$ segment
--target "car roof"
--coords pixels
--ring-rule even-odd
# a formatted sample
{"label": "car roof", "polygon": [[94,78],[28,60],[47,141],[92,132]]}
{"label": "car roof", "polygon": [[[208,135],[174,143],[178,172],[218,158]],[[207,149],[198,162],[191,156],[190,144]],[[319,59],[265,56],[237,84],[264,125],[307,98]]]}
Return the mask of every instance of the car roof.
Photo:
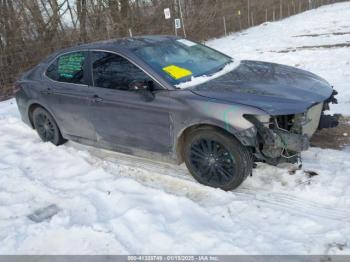
{"label": "car roof", "polygon": [[128,37],[117,39],[113,39],[95,42],[85,44],[81,44],[71,48],[65,49],[65,51],[73,51],[81,49],[103,49],[107,50],[111,49],[115,50],[116,49],[130,50],[140,48],[144,46],[151,45],[157,45],[158,43],[170,40],[179,39],[175,36],[159,35],[149,35],[145,36]]}
{"label": "car roof", "polygon": [[127,37],[123,38],[106,40],[94,42],[89,43],[81,44],[71,47],[59,50],[51,54],[43,60],[44,64],[50,62],[51,60],[59,55],[66,53],[90,49],[94,49],[110,51],[119,51],[123,53],[128,52],[134,49],[140,48],[144,46],[151,45],[156,45],[161,42],[169,40],[175,40],[180,38],[176,36],[164,35],[148,35],[146,36]]}

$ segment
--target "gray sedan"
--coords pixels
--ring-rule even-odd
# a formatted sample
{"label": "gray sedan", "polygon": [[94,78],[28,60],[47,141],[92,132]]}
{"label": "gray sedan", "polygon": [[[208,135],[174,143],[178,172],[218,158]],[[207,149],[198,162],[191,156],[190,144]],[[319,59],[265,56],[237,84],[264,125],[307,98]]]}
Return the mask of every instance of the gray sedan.
{"label": "gray sedan", "polygon": [[312,73],[284,65],[255,61],[239,61],[203,45],[185,39],[169,36],[145,36],[85,44],[57,52],[23,75],[16,83],[16,99],[23,121],[36,130],[43,141],[59,145],[71,140],[76,142],[143,157],[180,164],[185,162],[190,172],[200,183],[225,190],[231,190],[237,187],[251,174],[256,161],[264,162],[275,165],[282,162],[297,162],[301,151],[308,149],[309,140],[317,129],[337,126],[337,117],[324,115],[330,103],[336,103],[335,92],[328,82]]}

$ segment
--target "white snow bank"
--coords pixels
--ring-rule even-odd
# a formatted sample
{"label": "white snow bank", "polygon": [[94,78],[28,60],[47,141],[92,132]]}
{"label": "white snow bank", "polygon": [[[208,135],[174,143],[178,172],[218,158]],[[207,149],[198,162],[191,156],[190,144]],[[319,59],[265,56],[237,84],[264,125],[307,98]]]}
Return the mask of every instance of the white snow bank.
{"label": "white snow bank", "polygon": [[240,61],[236,59],[234,59],[234,61],[226,65],[224,68],[217,72],[209,76],[205,75],[198,77],[192,77],[190,81],[184,82],[177,85],[175,86],[181,89],[183,89],[194,86],[202,84],[209,81],[220,77],[232,71],[237,68],[240,64]]}

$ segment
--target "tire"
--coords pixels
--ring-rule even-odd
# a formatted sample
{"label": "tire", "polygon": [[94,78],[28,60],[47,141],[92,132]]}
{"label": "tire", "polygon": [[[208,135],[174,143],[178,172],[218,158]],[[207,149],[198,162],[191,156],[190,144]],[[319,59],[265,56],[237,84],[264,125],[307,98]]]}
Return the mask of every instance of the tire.
{"label": "tire", "polygon": [[232,136],[218,129],[210,127],[204,127],[202,128],[196,129],[187,134],[185,141],[184,156],[186,165],[192,175],[199,183],[216,188],[220,188],[226,191],[233,190],[243,183],[244,180],[252,173],[253,163],[253,158],[251,152]]}
{"label": "tire", "polygon": [[32,116],[34,127],[36,130],[39,136],[43,142],[50,142],[55,145],[58,146],[65,143],[66,141],[62,136],[58,126],[56,122],[49,112],[44,109],[40,107],[37,108],[33,110]]}

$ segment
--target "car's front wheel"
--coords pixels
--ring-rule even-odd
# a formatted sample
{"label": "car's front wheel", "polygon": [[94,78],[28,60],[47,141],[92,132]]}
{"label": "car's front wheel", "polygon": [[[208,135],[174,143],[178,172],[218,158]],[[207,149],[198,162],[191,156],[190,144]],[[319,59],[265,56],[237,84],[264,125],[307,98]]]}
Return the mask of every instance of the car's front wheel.
{"label": "car's front wheel", "polygon": [[34,127],[36,130],[40,138],[45,142],[50,142],[57,146],[62,144],[66,142],[66,141],[62,136],[60,131],[54,119],[49,112],[44,109],[40,107],[38,107],[33,111],[33,115],[32,115]]}
{"label": "car's front wheel", "polygon": [[187,167],[195,179],[199,182],[205,185],[226,190],[232,190],[239,186],[251,173],[253,163],[252,156],[248,149],[232,136],[223,131],[209,127],[203,127],[190,132],[186,137],[184,152],[185,162]]}

